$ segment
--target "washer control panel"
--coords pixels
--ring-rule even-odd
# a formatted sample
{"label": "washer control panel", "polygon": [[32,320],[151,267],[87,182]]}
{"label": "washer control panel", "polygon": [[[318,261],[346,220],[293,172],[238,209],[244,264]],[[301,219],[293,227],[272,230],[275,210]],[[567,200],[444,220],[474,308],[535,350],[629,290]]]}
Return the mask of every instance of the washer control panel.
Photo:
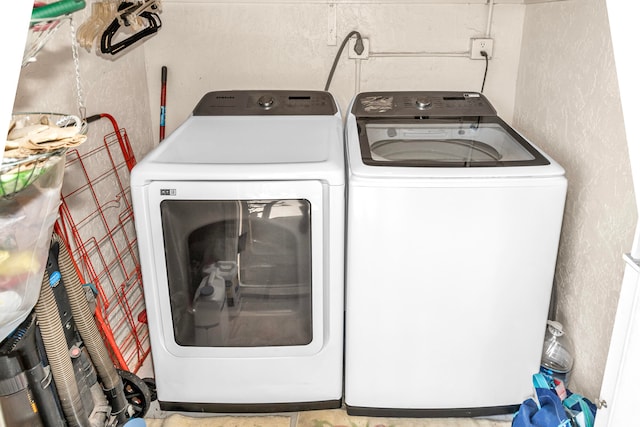
{"label": "washer control panel", "polygon": [[490,103],[482,94],[475,92],[442,92],[432,91],[430,92],[372,92],[359,94],[353,103],[352,112],[356,117],[403,118],[428,117],[486,116],[496,116],[496,111]]}
{"label": "washer control panel", "polygon": [[207,93],[200,101],[193,111],[193,116],[237,116],[260,115],[335,115],[338,111],[335,101],[330,93],[321,91],[219,91]]}

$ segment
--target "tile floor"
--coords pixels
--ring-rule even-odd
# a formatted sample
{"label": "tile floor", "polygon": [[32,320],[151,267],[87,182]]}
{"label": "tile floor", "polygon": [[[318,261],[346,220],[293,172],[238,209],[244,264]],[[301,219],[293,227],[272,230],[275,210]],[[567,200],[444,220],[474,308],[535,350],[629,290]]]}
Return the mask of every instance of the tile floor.
{"label": "tile floor", "polygon": [[511,416],[502,416],[478,418],[392,418],[357,416],[351,416],[347,414],[345,409],[320,410],[285,413],[265,414],[218,414],[171,412],[161,410],[155,403],[144,418],[148,427],[185,427],[189,426],[198,427],[507,427],[511,426]]}
{"label": "tile floor", "polygon": [[148,427],[291,427],[507,427],[511,426],[511,416],[490,417],[482,418],[391,418],[356,416],[349,416],[344,408],[338,409],[269,414],[217,414],[165,412],[153,405],[145,418]]}
{"label": "tile floor", "polygon": [[[165,411],[160,408],[157,402],[152,402],[151,406],[145,417],[147,427],[507,427],[511,426],[512,415],[478,418],[389,418],[354,416],[349,416],[344,408],[339,409],[282,413],[270,414],[220,414]],[[150,356],[137,374],[141,378],[153,377],[153,367]]]}

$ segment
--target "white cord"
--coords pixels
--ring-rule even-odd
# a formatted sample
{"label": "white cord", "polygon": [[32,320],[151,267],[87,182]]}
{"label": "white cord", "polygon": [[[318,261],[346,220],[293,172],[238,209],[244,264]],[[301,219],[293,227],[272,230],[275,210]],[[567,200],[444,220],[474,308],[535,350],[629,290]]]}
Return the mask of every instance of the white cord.
{"label": "white cord", "polygon": [[485,36],[486,38],[490,38],[491,36],[491,29],[493,17],[494,4],[494,0],[488,0],[489,4],[488,18],[487,21]]}
{"label": "white cord", "polygon": [[370,51],[369,57],[461,57],[468,58],[471,53],[468,51],[440,52],[376,52]]}

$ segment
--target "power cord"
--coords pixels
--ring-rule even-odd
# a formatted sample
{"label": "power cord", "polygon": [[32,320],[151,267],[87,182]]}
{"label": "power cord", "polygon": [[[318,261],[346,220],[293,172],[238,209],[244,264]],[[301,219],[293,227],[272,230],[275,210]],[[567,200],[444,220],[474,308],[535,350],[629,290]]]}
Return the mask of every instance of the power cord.
{"label": "power cord", "polygon": [[343,40],[339,49],[334,59],[324,90],[328,91],[330,85],[338,62],[343,50],[349,39],[355,35],[357,38],[356,43],[354,47],[354,51],[359,55],[364,51],[364,46],[361,35],[358,31],[351,31]]}
{"label": "power cord", "polygon": [[483,51],[480,52],[480,53],[485,59],[486,65],[485,63],[485,68],[483,80],[482,84],[481,93],[483,93],[484,88],[486,80],[489,62],[489,60],[487,52]]}

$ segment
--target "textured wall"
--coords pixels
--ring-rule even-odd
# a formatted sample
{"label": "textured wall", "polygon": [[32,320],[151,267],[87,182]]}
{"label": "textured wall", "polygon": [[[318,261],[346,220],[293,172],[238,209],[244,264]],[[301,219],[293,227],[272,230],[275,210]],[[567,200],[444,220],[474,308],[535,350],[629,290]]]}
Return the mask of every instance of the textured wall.
{"label": "textured wall", "polygon": [[[185,120],[201,97],[208,91],[236,89],[299,89],[322,90],[341,41],[353,29],[370,39],[372,52],[459,52],[469,50],[470,38],[485,35],[489,7],[484,4],[366,4],[336,4],[336,21],[337,45],[328,45],[328,5],[320,3],[282,3],[186,2],[168,0],[163,3],[163,28],[157,36],[145,44],[154,135],[158,135],[161,66],[168,66],[167,109],[167,135]],[[360,91],[375,90],[480,90],[484,71],[484,61],[457,57],[373,57],[361,62]],[[492,34],[495,38],[495,53],[488,72],[485,92],[505,119],[510,120],[512,116],[524,5],[502,4],[495,6]],[[330,87],[344,113],[356,90],[355,61],[348,59],[346,50],[342,55]]]}
{"label": "textured wall", "polygon": [[[97,56],[94,49],[90,52],[80,47],[79,52],[80,85],[83,89],[87,115],[107,113],[113,116],[121,127],[126,129],[136,157],[141,158],[152,146],[146,72],[142,44],[129,50],[123,51],[124,55],[116,60],[105,59]],[[16,95],[14,111],[48,111],[79,115],[78,108],[75,68],[72,55],[71,42],[71,27],[68,22],[63,22],[58,30],[37,56],[37,60],[22,69]],[[101,120],[89,127],[88,140],[83,149],[102,143],[103,136],[114,130],[106,120]],[[90,7],[73,15],[76,29],[80,27],[90,13]]]}
{"label": "textured wall", "polygon": [[606,11],[605,0],[586,0],[527,5],[518,78],[514,124],[566,168],[569,187],[556,276],[558,319],[565,323],[576,349],[576,358],[571,388],[593,399],[597,398],[601,384],[624,265],[621,256],[630,249],[636,217],[630,168]]}

